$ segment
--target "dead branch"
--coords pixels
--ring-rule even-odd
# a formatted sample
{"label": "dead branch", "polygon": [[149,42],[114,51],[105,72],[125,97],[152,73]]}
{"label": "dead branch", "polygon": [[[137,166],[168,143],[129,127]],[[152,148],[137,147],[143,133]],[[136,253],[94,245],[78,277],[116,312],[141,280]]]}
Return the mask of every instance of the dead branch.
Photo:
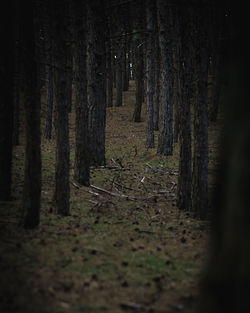
{"label": "dead branch", "polygon": [[126,200],[135,201],[139,199],[131,197],[130,197],[126,195],[122,194],[114,193],[99,187],[94,185],[90,185],[90,187],[97,190],[108,194],[112,196],[123,198],[125,198]]}

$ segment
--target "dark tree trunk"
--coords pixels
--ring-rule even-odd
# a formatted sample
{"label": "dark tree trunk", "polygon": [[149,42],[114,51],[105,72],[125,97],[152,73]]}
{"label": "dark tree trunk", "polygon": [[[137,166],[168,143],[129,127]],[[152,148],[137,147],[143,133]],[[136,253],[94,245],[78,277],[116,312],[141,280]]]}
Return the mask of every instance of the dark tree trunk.
{"label": "dark tree trunk", "polygon": [[190,38],[190,30],[188,26],[186,26],[191,24],[190,17],[190,11],[180,11],[182,14],[180,20],[180,27],[182,36],[181,59],[182,68],[181,69],[181,77],[182,97],[179,108],[180,128],[180,149],[179,168],[179,172],[177,194],[177,205],[180,210],[190,211],[192,206],[191,197],[191,189],[192,177],[191,162],[192,158],[191,143],[191,128],[190,105],[190,98],[192,82],[191,77],[191,62],[190,57],[191,53],[190,49],[191,45]]}
{"label": "dark tree trunk", "polygon": [[[157,131],[159,130],[159,119],[160,99],[160,59],[159,36],[157,36],[159,35],[155,36],[155,62],[154,66],[155,70],[154,69],[155,75],[154,82],[155,86],[154,91],[154,130]],[[158,23],[156,23],[156,34],[158,34]],[[157,21],[157,11],[155,8],[155,18]]]}
{"label": "dark tree trunk", "polygon": [[88,138],[88,113],[87,90],[86,55],[86,7],[83,1],[78,0],[74,0],[73,5],[75,21],[74,29],[75,47],[75,80],[76,98],[75,111],[76,119],[75,140],[76,144],[75,151],[75,156],[74,177],[77,182],[88,187],[89,183],[90,170],[89,163]]}
{"label": "dark tree trunk", "polygon": [[146,147],[149,148],[154,148],[155,144],[154,143],[154,109],[153,105],[154,95],[154,79],[153,56],[153,41],[154,43],[153,34],[154,25],[153,16],[153,10],[154,8],[152,0],[148,0],[147,3],[146,11],[147,23],[147,30],[148,34],[147,43],[146,60],[147,64],[146,63],[147,83],[147,98],[146,103],[147,101],[147,132]]}
{"label": "dark tree trunk", "polygon": [[14,96],[14,108],[13,127],[13,145],[19,145],[19,141],[20,121],[20,79],[21,81],[20,67],[19,62],[20,64],[20,37],[19,37],[16,42],[17,42],[15,48],[15,57],[14,78],[14,88],[13,92]]}
{"label": "dark tree trunk", "polygon": [[180,110],[181,92],[182,91],[180,79],[180,75],[182,64],[181,66],[180,57],[180,35],[179,24],[178,15],[177,17],[175,13],[174,21],[174,25],[176,33],[176,37],[174,43],[173,61],[173,65],[174,71],[173,70],[174,81],[174,85],[173,89],[174,95],[173,94],[174,110],[174,132],[173,139],[176,144],[178,141],[180,125],[180,121],[179,114]]}
{"label": "dark tree trunk", "polygon": [[208,94],[207,82],[208,74],[208,46],[207,33],[206,12],[201,10],[196,14],[199,16],[197,24],[199,33],[196,32],[196,46],[195,50],[196,56],[196,73],[197,77],[196,82],[196,94],[194,104],[194,136],[194,150],[193,165],[192,188],[192,204],[194,213],[196,217],[204,219],[206,217],[208,209],[208,135],[208,112],[207,108]]}
{"label": "dark tree trunk", "polygon": [[159,41],[161,57],[161,81],[162,89],[161,87],[162,99],[161,103],[162,105],[162,117],[161,121],[159,138],[158,143],[158,153],[162,155],[172,155],[173,151],[173,106],[171,94],[172,92],[172,85],[173,81],[171,68],[172,64],[172,55],[171,28],[170,17],[171,11],[169,4],[164,0],[157,0],[158,15],[159,21]]}
{"label": "dark tree trunk", "polygon": [[41,153],[40,118],[40,85],[39,64],[36,38],[38,33],[34,19],[34,13],[35,9],[33,0],[27,0],[20,6],[21,14],[21,24],[23,28],[23,37],[24,61],[25,76],[24,95],[25,123],[25,135],[26,139],[25,146],[25,170],[24,177],[23,200],[23,209],[25,214],[24,225],[25,228],[33,228],[40,224],[40,207],[41,185]]}
{"label": "dark tree trunk", "polygon": [[49,140],[51,139],[52,135],[52,128],[53,110],[54,86],[53,79],[54,81],[53,74],[54,70],[53,66],[52,62],[53,63],[52,57],[50,57],[50,64],[48,67],[48,76],[47,95],[47,106],[46,117],[45,128],[44,137]]}
{"label": "dark tree trunk", "polygon": [[104,36],[105,24],[105,1],[97,0],[88,1],[87,8],[88,6],[87,15],[88,35],[87,58],[88,88],[87,86],[89,113],[89,127],[90,143],[89,147],[90,155],[90,163],[99,166],[105,165],[105,135],[106,113],[106,94],[105,51],[105,40]]}
{"label": "dark tree trunk", "polygon": [[128,61],[127,55],[128,53],[128,39],[126,35],[124,39],[123,52],[123,76],[122,80],[123,86],[123,91],[128,91],[128,65],[127,67]]}
{"label": "dark tree trunk", "polygon": [[136,122],[141,122],[141,110],[143,99],[143,94],[144,90],[143,86],[144,82],[143,80],[144,74],[144,66],[143,51],[143,47],[141,44],[141,40],[137,40],[136,49],[137,49],[136,54],[135,76],[136,84],[136,98],[135,107],[133,115],[133,121]]}
{"label": "dark tree trunk", "polygon": [[230,42],[230,66],[227,72],[227,88],[223,103],[223,131],[221,141],[222,152],[220,158],[220,170],[217,180],[212,208],[212,235],[210,249],[210,253],[201,284],[201,297],[197,312],[210,313],[222,313],[226,312],[233,313],[245,313],[250,312],[249,296],[250,292],[250,253],[249,249],[250,235],[249,185],[250,169],[250,149],[249,140],[250,136],[249,75],[250,64],[249,59],[250,49],[246,42],[249,23],[247,2],[242,8],[237,1],[232,9],[234,13],[231,34],[232,42]]}
{"label": "dark tree trunk", "polygon": [[46,54],[47,72],[47,96],[46,117],[44,135],[46,139],[50,140],[52,136],[52,124],[53,120],[54,98],[54,82],[53,84],[54,79],[53,74],[54,74],[53,53],[53,47],[51,30],[53,26],[52,18],[53,19],[51,8],[47,2],[46,8],[47,7],[45,27]]}
{"label": "dark tree trunk", "polygon": [[113,88],[116,88],[116,60],[113,54],[112,56],[112,66],[113,80]]}
{"label": "dark tree trunk", "polygon": [[67,96],[68,108],[68,112],[71,113],[72,107],[72,94],[73,74],[73,48],[72,44],[73,30],[73,22],[72,1],[68,0],[66,0],[66,17],[67,31],[66,35],[67,47],[67,68],[66,66],[67,72],[67,79],[66,84]]}
{"label": "dark tree trunk", "polygon": [[116,71],[116,101],[115,106],[117,107],[121,107],[123,98],[122,99],[123,91],[123,53],[122,49],[123,50],[121,42],[120,42],[118,43],[117,44],[117,48]]}
{"label": "dark tree trunk", "polygon": [[5,10],[1,9],[0,27],[1,39],[3,43],[1,50],[2,54],[0,62],[1,62],[1,66],[0,85],[2,89],[0,96],[0,151],[1,149],[0,158],[0,200],[10,200],[11,195],[12,153],[13,120],[13,99],[14,71],[14,24],[14,20],[12,16],[15,9],[14,5],[14,1],[10,1],[5,4]]}
{"label": "dark tree trunk", "polygon": [[224,47],[224,43],[223,34],[225,26],[223,21],[225,20],[224,14],[221,10],[217,10],[214,3],[210,9],[209,32],[210,38],[209,36],[210,50],[211,50],[210,55],[209,78],[210,78],[209,95],[210,95],[208,107],[209,107],[209,123],[216,123],[219,109],[221,92],[222,87],[223,67],[223,59],[225,54]]}
{"label": "dark tree trunk", "polygon": [[72,107],[72,91],[73,73],[73,60],[72,53],[73,55],[72,47],[69,47],[68,51],[67,60],[67,84],[66,88],[67,92],[68,112],[71,113]]}
{"label": "dark tree trunk", "polygon": [[16,2],[15,23],[14,22],[15,28],[15,35],[14,56],[14,88],[13,92],[14,98],[14,108],[13,129],[13,145],[19,145],[19,141],[20,121],[20,107],[21,79],[21,65],[20,67],[21,59],[21,45],[20,40],[21,42],[20,21],[20,13],[19,15],[20,9],[19,5],[20,6],[19,2]]}
{"label": "dark tree trunk", "polygon": [[129,88],[129,84],[131,77],[131,72],[130,74],[131,70],[130,68],[131,58],[131,51],[130,53],[131,45],[131,36],[129,36],[127,40],[128,40],[127,43],[127,89],[126,89],[128,92]]}
{"label": "dark tree trunk", "polygon": [[56,178],[55,201],[57,213],[64,215],[69,215],[69,199],[70,195],[69,184],[69,135],[68,114],[69,102],[68,104],[67,78],[67,61],[69,45],[66,43],[67,35],[66,2],[67,1],[53,0],[54,8],[54,27],[53,31],[54,37],[54,58],[55,70],[54,75],[55,97],[56,102],[55,105],[55,120],[56,142]]}
{"label": "dark tree trunk", "polygon": [[[111,39],[109,39],[106,44],[106,48],[107,66],[107,107],[112,107],[113,105],[113,67],[112,56],[113,58],[112,49],[112,44]],[[109,28],[109,37],[110,35],[110,26]]]}

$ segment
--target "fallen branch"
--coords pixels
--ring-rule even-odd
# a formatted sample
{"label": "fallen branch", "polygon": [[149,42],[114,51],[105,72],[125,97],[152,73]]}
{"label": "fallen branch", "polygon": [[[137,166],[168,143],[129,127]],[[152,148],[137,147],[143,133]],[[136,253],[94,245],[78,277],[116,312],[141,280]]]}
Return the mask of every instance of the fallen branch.
{"label": "fallen branch", "polygon": [[79,186],[73,182],[71,180],[70,182],[76,189],[80,189],[80,186]]}
{"label": "fallen branch", "polygon": [[92,204],[97,205],[98,205],[98,202],[92,200],[88,200],[88,198],[86,201]]}
{"label": "fallen branch", "polygon": [[139,199],[131,197],[130,197],[126,195],[122,194],[114,193],[99,187],[94,185],[90,185],[90,187],[94,189],[108,194],[112,196],[123,198],[125,198],[126,200],[135,201]]}
{"label": "fallen branch", "polygon": [[130,168],[124,168],[123,166],[123,168],[115,166],[99,166],[98,169],[107,169],[115,171],[130,171]]}

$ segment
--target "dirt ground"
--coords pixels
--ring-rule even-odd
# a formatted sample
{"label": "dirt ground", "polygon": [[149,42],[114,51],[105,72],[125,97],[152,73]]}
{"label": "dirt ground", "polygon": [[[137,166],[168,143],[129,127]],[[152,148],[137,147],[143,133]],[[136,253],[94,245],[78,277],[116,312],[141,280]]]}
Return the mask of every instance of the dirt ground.
{"label": "dirt ground", "polygon": [[[130,90],[124,93],[124,107],[107,108],[106,150],[107,167],[91,168],[91,187],[81,187],[73,180],[74,162],[74,111],[70,115],[71,165],[71,215],[67,217],[57,216],[53,205],[55,148],[54,138],[50,142],[42,139],[42,187],[41,224],[36,230],[24,230],[19,223],[22,216],[20,208],[23,182],[24,138],[21,138],[21,145],[14,148],[13,163],[13,202],[1,202],[0,223],[1,242],[0,253],[1,297],[0,312],[51,313],[81,313],[105,313],[144,312],[167,313],[181,312],[190,313],[195,311],[202,268],[207,254],[209,231],[209,222],[193,220],[191,213],[181,212],[175,206],[178,171],[178,161],[179,147],[176,143],[173,156],[165,158],[157,155],[156,149],[145,149],[146,138],[145,105],[142,114],[143,120],[140,124],[132,122],[133,107],[135,99],[133,81]],[[211,189],[216,168],[217,136],[218,130],[214,125],[209,132],[209,184]],[[45,107],[42,112],[44,125]],[[155,137],[157,142],[157,131]]]}

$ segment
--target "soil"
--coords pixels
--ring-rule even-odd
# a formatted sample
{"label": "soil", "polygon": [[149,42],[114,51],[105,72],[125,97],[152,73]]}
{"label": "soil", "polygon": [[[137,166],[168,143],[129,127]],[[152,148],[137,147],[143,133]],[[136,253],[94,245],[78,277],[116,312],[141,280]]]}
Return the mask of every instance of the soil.
{"label": "soil", "polygon": [[[175,145],[173,157],[162,157],[157,154],[157,149],[145,149],[146,138],[145,105],[143,107],[141,124],[132,122],[135,95],[134,84],[130,81],[130,90],[123,95],[124,106],[107,108],[106,151],[106,167],[91,168],[91,187],[83,187],[73,180],[74,162],[74,111],[70,115],[71,175],[70,181],[71,195],[71,216],[63,217],[56,214],[53,203],[54,181],[55,145],[54,138],[50,141],[42,139],[42,185],[41,224],[36,230],[25,230],[19,225],[22,218],[21,204],[23,181],[24,151],[24,139],[22,135],[20,146],[14,148],[13,159],[13,200],[9,202],[1,202],[0,230],[1,236],[0,259],[1,282],[0,291],[1,295],[0,312],[51,313],[67,312],[74,313],[105,313],[144,312],[167,313],[182,312],[189,313],[194,312],[198,300],[199,284],[207,254],[209,233],[209,222],[192,219],[192,213],[179,211],[175,204],[178,173],[179,145]],[[209,130],[209,149],[210,153],[209,174],[209,185],[211,190],[217,159],[217,127],[212,125]],[[44,127],[45,103],[43,103],[42,119],[42,127]],[[158,133],[155,132],[156,148]]]}

